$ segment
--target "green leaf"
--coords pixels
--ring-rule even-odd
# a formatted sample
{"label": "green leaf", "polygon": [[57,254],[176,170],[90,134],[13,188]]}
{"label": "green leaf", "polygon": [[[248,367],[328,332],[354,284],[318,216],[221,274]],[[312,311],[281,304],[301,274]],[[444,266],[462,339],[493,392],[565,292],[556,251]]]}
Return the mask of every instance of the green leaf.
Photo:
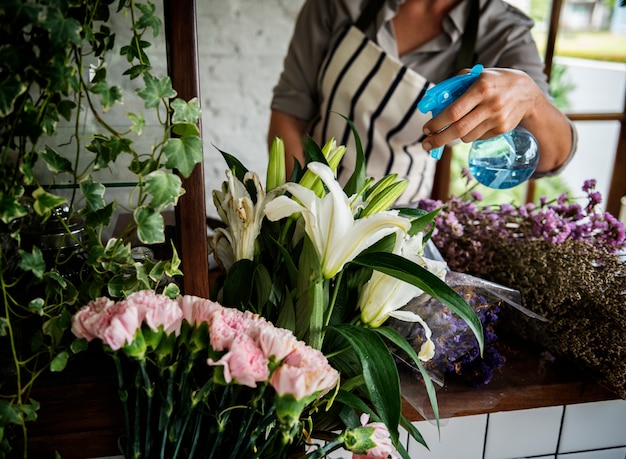
{"label": "green leaf", "polygon": [[42,24],[48,31],[51,40],[54,46],[65,46],[68,42],[77,46],[81,46],[81,35],[82,25],[75,19],[70,17],[66,17],[56,8],[48,8],[46,17]]}
{"label": "green leaf", "polygon": [[75,354],[77,354],[88,349],[88,342],[86,339],[82,338],[78,338],[74,340],[73,340],[70,346],[71,351]]}
{"label": "green leaf", "polygon": [[137,224],[137,235],[140,241],[146,244],[151,244],[162,243],[165,241],[164,228],[164,220],[162,215],[153,209],[141,206],[137,208],[133,213],[135,221]]}
{"label": "green leaf", "polygon": [[188,123],[178,122],[180,123],[175,123],[172,127],[172,132],[176,135],[181,137],[190,136],[199,136],[200,132],[198,126],[194,124]]}
{"label": "green leaf", "polygon": [[98,182],[94,182],[92,177],[90,174],[88,177],[80,182],[80,189],[86,202],[86,206],[89,211],[96,211],[104,208],[106,205],[104,198],[106,187],[102,184]]}
{"label": "green leaf", "polygon": [[149,2],[146,4],[136,3],[137,8],[141,11],[142,15],[138,18],[135,24],[135,29],[141,29],[152,28],[154,37],[158,36],[161,25],[161,21],[159,17],[155,15],[155,5]]}
{"label": "green leaf", "polygon": [[146,122],[144,115],[141,112],[139,115],[132,113],[128,113],[128,116],[131,121],[131,130],[139,135],[141,135],[142,131],[145,126]]}
{"label": "green leaf", "polygon": [[163,290],[163,294],[173,299],[177,297],[181,294],[180,289],[180,288],[177,284],[173,283],[169,283]]}
{"label": "green leaf", "polygon": [[109,86],[106,81],[100,81],[91,87],[91,92],[101,95],[102,107],[103,111],[106,112],[117,103],[122,103],[123,99],[123,94],[122,89],[118,86]]}
{"label": "green leaf", "polygon": [[169,138],[163,148],[163,152],[167,158],[166,167],[177,170],[186,178],[190,176],[196,164],[200,163],[203,159],[202,148],[202,140],[196,136],[191,136],[180,138]]}
{"label": "green leaf", "polygon": [[50,368],[51,372],[60,372],[64,370],[67,364],[69,358],[69,354],[66,351],[62,351],[54,357],[50,363]]}
{"label": "green leaf", "polygon": [[193,98],[187,102],[180,98],[176,98],[171,103],[171,107],[174,112],[172,116],[172,123],[189,123],[195,125],[198,123],[201,117],[201,111],[199,102],[197,98]]}
{"label": "green leaf", "polygon": [[57,173],[62,173],[64,172],[71,173],[73,169],[70,161],[62,156],[52,148],[46,145],[44,151],[39,153],[40,157],[42,157],[46,163],[50,171]]}
{"label": "green leaf", "polygon": [[177,93],[172,86],[171,80],[169,76],[159,79],[150,74],[145,74],[143,78],[145,84],[145,88],[139,88],[136,92],[145,102],[145,108],[154,108],[158,107],[162,99],[167,99],[175,97]]}
{"label": "green leaf", "polygon": [[44,299],[39,297],[34,299],[29,302],[28,307],[30,310],[41,316],[43,315],[43,309],[45,305]]}
{"label": "green leaf", "polygon": [[347,324],[339,324],[331,328],[338,333],[349,342],[350,346],[357,354],[362,367],[362,371],[370,400],[376,412],[387,427],[393,439],[398,440],[398,429],[401,413],[401,397],[399,375],[393,358],[388,348],[382,339],[374,330]]}
{"label": "green leaf", "polygon": [[238,159],[238,158],[222,150],[218,149],[221,154],[225,160],[229,169],[233,172],[233,174],[237,179],[243,183],[245,174],[249,171]]}
{"label": "green leaf", "polygon": [[39,187],[32,194],[34,201],[33,207],[37,214],[46,218],[50,216],[52,210],[60,206],[66,202],[64,198],[52,194],[45,191],[43,188]]}
{"label": "green leaf", "polygon": [[356,150],[356,161],[354,171],[346,184],[344,190],[348,196],[356,194],[363,188],[366,182],[366,160],[363,151],[362,144],[360,140],[359,134],[353,122],[345,116],[340,114],[346,121],[349,125],[352,131],[354,137]]}
{"label": "green leaf", "polygon": [[24,414],[24,420],[28,422],[36,421],[37,417],[37,412],[40,407],[40,403],[33,399],[29,398],[30,404],[22,404],[21,408]]}
{"label": "green leaf", "polygon": [[0,83],[0,117],[5,117],[13,112],[15,102],[17,98],[27,90],[27,85],[21,82],[16,75],[10,73],[7,78]]}
{"label": "green leaf", "polygon": [[20,204],[19,200],[14,196],[4,194],[0,192],[0,219],[3,223],[8,224],[13,221],[19,218],[24,216],[28,214],[26,207]]}
{"label": "green leaf", "polygon": [[423,232],[434,220],[442,208],[436,209],[430,212],[427,212],[421,209],[413,208],[410,209],[406,208],[402,208],[398,210],[400,214],[412,219],[411,226],[409,233],[411,236],[415,235],[420,232]]}
{"label": "green leaf", "polygon": [[453,289],[438,277],[426,269],[403,257],[392,253],[368,252],[358,256],[352,263],[372,268],[418,287],[447,306],[466,322],[476,337],[482,354],[484,347],[483,327],[476,313],[466,301]]}
{"label": "green leaf", "polygon": [[184,189],[182,189],[182,181],[178,175],[161,170],[149,174],[145,178],[145,185],[144,190],[153,197],[149,206],[156,210],[162,210],[168,206],[177,204],[178,198],[184,194]]}
{"label": "green leaf", "polygon": [[21,257],[21,261],[18,266],[23,270],[27,272],[30,272],[37,278],[42,280],[46,267],[42,252],[37,246],[34,246],[31,253],[21,250],[19,252]]}
{"label": "green leaf", "polygon": [[0,420],[2,421],[2,425],[6,425],[10,423],[20,425],[22,425],[24,422],[21,416],[21,411],[19,406],[10,404],[6,399],[0,398]]}
{"label": "green leaf", "polygon": [[[386,338],[407,354],[418,368],[422,376],[431,405],[438,429],[440,428],[439,419],[438,403],[436,396],[436,390],[428,373],[421,362],[417,354],[413,348],[399,332],[389,327],[381,327],[375,330]],[[420,441],[417,437],[416,440]]]}

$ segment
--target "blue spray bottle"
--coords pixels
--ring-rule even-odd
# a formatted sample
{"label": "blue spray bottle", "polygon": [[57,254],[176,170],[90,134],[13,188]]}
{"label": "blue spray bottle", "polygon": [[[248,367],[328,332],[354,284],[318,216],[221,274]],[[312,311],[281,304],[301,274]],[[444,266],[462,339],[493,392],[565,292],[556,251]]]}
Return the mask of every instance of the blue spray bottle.
{"label": "blue spray bottle", "polygon": [[[507,189],[518,185],[529,179],[535,170],[539,159],[539,150],[535,138],[526,130],[518,126],[513,130],[489,139],[473,141],[468,158],[469,167],[472,174],[477,181],[486,186],[497,189]],[[430,88],[418,104],[418,109],[423,113],[432,112],[433,117],[437,115],[464,93],[474,82],[483,70],[483,66],[478,64],[473,67],[469,73],[452,77]],[[431,156],[436,159],[440,159],[443,151],[443,147],[431,150]]]}

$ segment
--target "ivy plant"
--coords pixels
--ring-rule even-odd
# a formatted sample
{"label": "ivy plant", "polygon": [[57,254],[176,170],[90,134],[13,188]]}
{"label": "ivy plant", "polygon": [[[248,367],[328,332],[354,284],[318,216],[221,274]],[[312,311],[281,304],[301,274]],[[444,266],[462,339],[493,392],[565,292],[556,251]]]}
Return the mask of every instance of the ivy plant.
{"label": "ivy plant", "polygon": [[[200,114],[199,101],[179,99],[168,75],[159,75],[149,57],[163,24],[153,3],[131,0],[0,0],[0,276],[2,297],[0,319],[0,457],[27,456],[27,424],[37,418],[39,403],[30,395],[38,377],[47,372],[61,372],[76,353],[83,350],[69,331],[71,313],[100,295],[121,298],[139,289],[153,289],[173,296],[180,293],[174,277],[182,274],[174,245],[165,259],[133,257],[131,239],[134,234],[143,245],[168,244],[163,212],[176,205],[183,192],[182,181],[202,159],[202,144],[198,127]],[[68,253],[26,240],[28,229],[51,227],[59,229],[73,249]],[[113,174],[123,168],[131,179],[126,203],[111,197],[113,184],[104,179],[106,170]],[[138,140],[146,128],[147,113],[158,121],[159,133],[150,146]],[[112,123],[110,113],[127,99],[130,90],[143,104],[125,107],[123,119]],[[113,237],[107,235],[120,210],[133,214],[128,226]],[[122,44],[111,24],[113,19],[126,18],[128,40]],[[89,129],[84,126],[87,118],[94,120]],[[75,230],[75,223],[80,226],[80,238]]]}

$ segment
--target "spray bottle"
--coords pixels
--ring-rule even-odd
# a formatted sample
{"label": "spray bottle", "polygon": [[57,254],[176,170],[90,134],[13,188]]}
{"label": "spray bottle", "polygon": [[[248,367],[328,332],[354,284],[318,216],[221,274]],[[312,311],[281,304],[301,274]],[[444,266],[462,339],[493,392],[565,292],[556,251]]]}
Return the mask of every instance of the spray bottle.
{"label": "spray bottle", "polygon": [[[477,140],[472,143],[468,158],[469,167],[472,174],[477,181],[486,186],[497,189],[507,189],[518,185],[529,179],[535,170],[539,159],[539,152],[536,140],[527,130],[519,126],[510,131],[486,140]],[[433,117],[437,115],[464,93],[474,82],[483,70],[483,66],[478,64],[473,67],[469,73],[455,76],[444,81],[429,89],[418,104],[418,109],[423,113],[432,112]],[[436,159],[440,159],[443,151],[443,147],[431,150],[431,156]]]}

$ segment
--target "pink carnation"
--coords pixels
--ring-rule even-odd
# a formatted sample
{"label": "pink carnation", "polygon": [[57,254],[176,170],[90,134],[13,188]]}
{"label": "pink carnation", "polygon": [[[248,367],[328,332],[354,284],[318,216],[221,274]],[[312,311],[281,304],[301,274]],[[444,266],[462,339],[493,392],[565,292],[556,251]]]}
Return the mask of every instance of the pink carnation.
{"label": "pink carnation", "polygon": [[123,301],[114,304],[104,310],[100,316],[96,325],[97,336],[114,350],[120,349],[125,343],[129,344],[133,342],[135,334],[141,327],[140,311],[135,307]]}
{"label": "pink carnation", "polygon": [[294,349],[285,359],[283,363],[271,376],[270,383],[274,388],[279,396],[290,394],[299,400],[317,393],[324,394],[337,384],[339,373],[331,367],[326,358],[320,351],[314,349],[299,341]]}
{"label": "pink carnation", "polygon": [[261,348],[267,358],[274,357],[277,361],[281,361],[289,354],[295,350],[298,341],[291,331],[284,329],[275,327],[268,323],[266,326],[261,326],[259,332],[258,340]]}
{"label": "pink carnation", "polygon": [[245,385],[251,387],[256,387],[256,382],[266,381],[269,376],[268,360],[253,339],[244,334],[238,334],[232,341],[229,351],[225,354],[216,362],[211,359],[208,360],[208,364],[213,366],[221,364],[224,368],[224,377],[226,382],[229,383],[233,380],[240,385]]}
{"label": "pink carnation", "polygon": [[182,312],[177,302],[171,299],[165,295],[157,294],[149,290],[143,290],[131,294],[125,301],[129,307],[136,308],[141,322],[145,320],[145,322],[155,333],[161,325],[167,334],[175,333],[177,336],[180,332],[182,316]]}
{"label": "pink carnation", "polygon": [[256,341],[263,326],[268,323],[265,319],[248,311],[242,312],[232,308],[222,308],[212,313],[209,324],[210,342],[213,349],[217,351],[221,351],[230,347],[234,338],[244,333],[255,341]]}
{"label": "pink carnation", "polygon": [[178,305],[182,311],[184,319],[188,322],[193,325],[204,322],[210,322],[212,314],[222,308],[221,304],[203,298],[191,295],[184,295],[177,298]]}
{"label": "pink carnation", "polygon": [[72,323],[71,328],[72,333],[79,338],[83,338],[89,341],[97,337],[99,337],[97,327],[99,320],[99,318],[105,310],[113,305],[114,303],[111,299],[104,297],[100,297],[83,306],[71,319]]}
{"label": "pink carnation", "polygon": [[376,422],[368,423],[369,415],[365,414],[362,414],[360,420],[362,425],[365,427],[373,428],[373,432],[370,438],[376,445],[368,450],[366,454],[353,454],[353,459],[398,459],[395,454],[395,449],[392,443],[389,432],[384,423]]}

